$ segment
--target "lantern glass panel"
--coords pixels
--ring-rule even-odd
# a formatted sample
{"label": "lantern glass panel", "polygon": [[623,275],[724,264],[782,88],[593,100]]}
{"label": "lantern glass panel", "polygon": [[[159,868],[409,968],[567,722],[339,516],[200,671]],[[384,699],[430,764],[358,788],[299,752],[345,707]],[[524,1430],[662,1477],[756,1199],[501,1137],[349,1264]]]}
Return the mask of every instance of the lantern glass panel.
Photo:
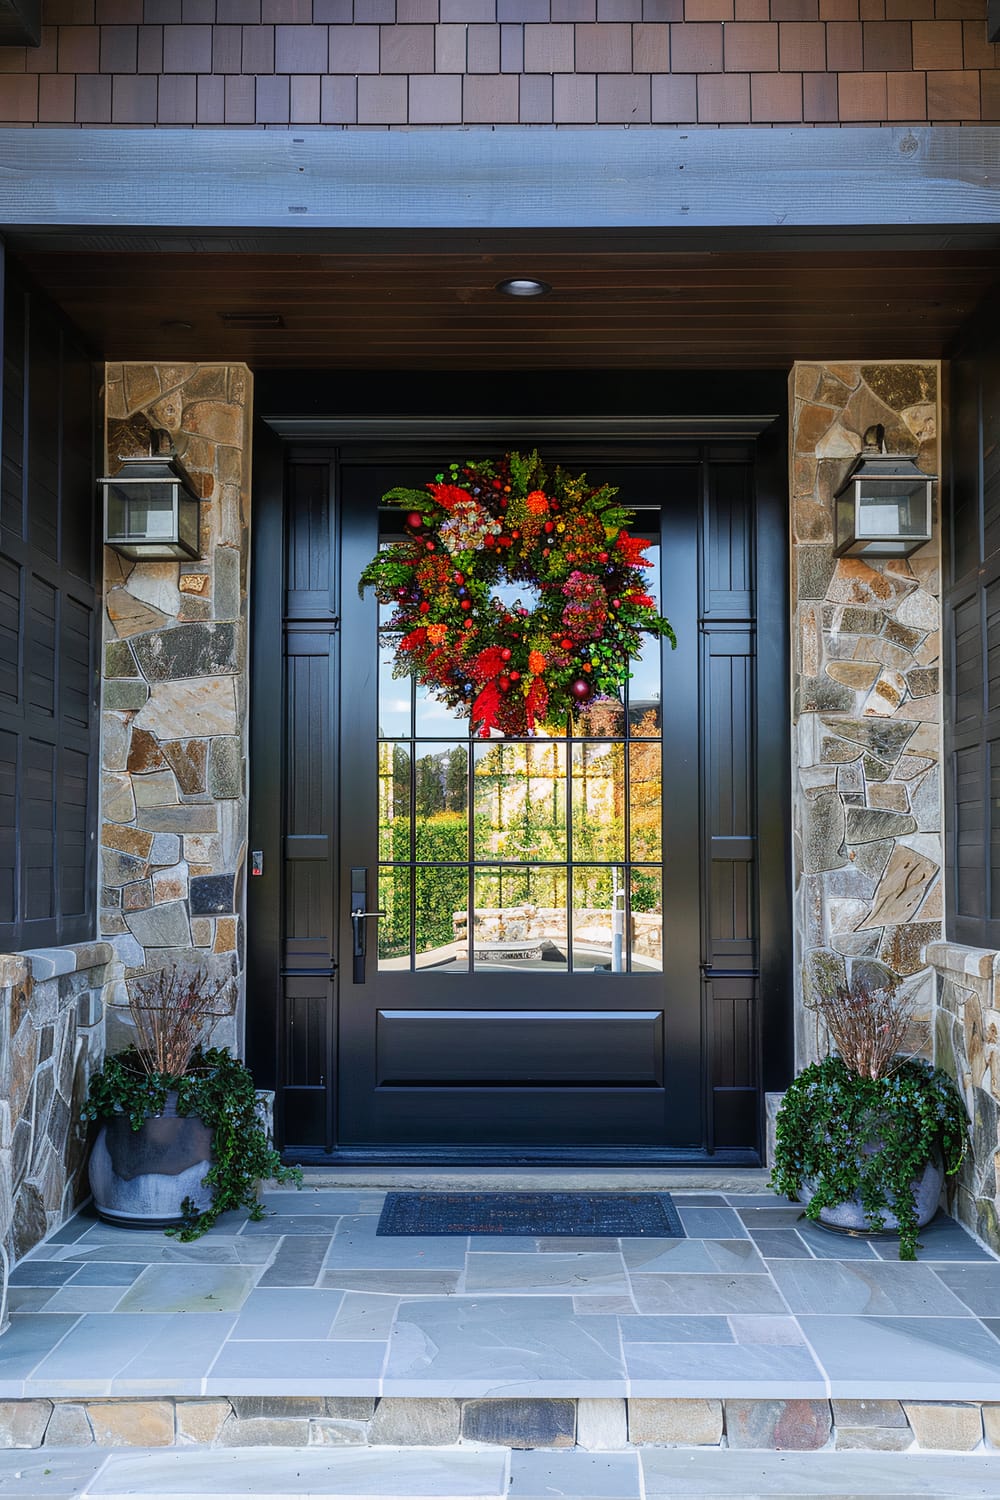
{"label": "lantern glass panel", "polygon": [[134,497],[128,509],[129,519],[128,537],[133,538],[145,538],[156,541],[169,541],[175,538],[175,491],[161,492],[152,497]]}
{"label": "lantern glass panel", "polygon": [[926,481],[902,478],[882,480],[872,485],[862,478],[856,482],[857,501],[856,534],[858,538],[878,538],[908,540],[927,537],[928,529],[927,499],[929,486]]}
{"label": "lantern glass panel", "polygon": [[180,496],[179,509],[179,540],[192,556],[200,556],[200,508],[198,500],[182,492]]}

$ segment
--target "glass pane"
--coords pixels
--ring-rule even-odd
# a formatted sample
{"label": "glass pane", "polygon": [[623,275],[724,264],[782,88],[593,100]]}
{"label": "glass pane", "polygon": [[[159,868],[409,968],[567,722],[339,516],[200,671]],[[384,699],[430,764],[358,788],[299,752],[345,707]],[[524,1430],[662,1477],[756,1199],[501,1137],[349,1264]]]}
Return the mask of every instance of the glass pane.
{"label": "glass pane", "polygon": [[370,943],[372,925],[376,925],[378,936],[378,966],[380,970],[407,970],[410,966],[410,870],[396,867],[380,866],[378,874],[376,908],[386,911],[386,917],[368,921]]}
{"label": "glass pane", "polygon": [[411,711],[412,679],[408,677],[397,679],[392,676],[395,652],[389,644],[382,642],[379,649],[379,734],[384,737],[409,735],[411,727]]}
{"label": "glass pane", "polygon": [[662,873],[660,868],[633,868],[631,875],[631,910],[630,933],[631,965],[633,972],[658,971],[663,969]]}
{"label": "glass pane", "polygon": [[[661,694],[661,643],[659,638],[643,634],[640,654],[631,663],[632,676],[628,685],[629,721],[631,735],[639,737],[659,737],[662,731]],[[655,599],[659,609],[661,600],[660,581],[660,555],[659,538],[654,538],[647,547],[647,555],[654,566],[644,570],[646,592]]]}
{"label": "glass pane", "polygon": [[625,779],[624,773],[625,747],[623,743],[588,741],[572,745],[572,768],[573,859],[622,860],[625,855],[624,843]]}
{"label": "glass pane", "polygon": [[612,699],[601,699],[587,705],[572,717],[572,734],[580,738],[609,738],[624,737],[626,730],[625,708],[622,702]]}
{"label": "glass pane", "polygon": [[501,741],[476,746],[475,771],[475,858],[480,859],[506,859],[537,862],[561,860],[566,858],[566,748],[563,742],[541,740],[525,743]]}
{"label": "glass pane", "polygon": [[381,743],[378,748],[379,859],[407,861],[410,857],[409,822],[410,788],[410,747],[397,743]]}
{"label": "glass pane", "polygon": [[428,737],[445,737],[468,736],[470,723],[467,710],[463,713],[432,696],[426,687],[417,684],[415,688],[416,696],[416,735]]}
{"label": "glass pane", "polygon": [[567,942],[566,877],[563,869],[539,869],[498,866],[475,871],[474,947],[476,968],[488,970],[531,970],[537,972],[567,972]]}
{"label": "glass pane", "polygon": [[624,942],[625,920],[625,871],[621,866],[601,867],[576,866],[573,871],[573,971],[584,972],[624,973],[626,965]]}
{"label": "glass pane", "polygon": [[630,747],[629,791],[631,858],[639,860],[658,860],[662,858],[662,753],[660,742],[645,744],[633,742]]}
{"label": "glass pane", "polygon": [[468,866],[464,864],[460,867],[420,868],[416,869],[415,962],[418,969],[438,967],[456,971],[468,971]]}
{"label": "glass pane", "polygon": [[[468,744],[445,745],[433,743],[415,746],[415,826],[417,859],[444,862],[468,860]],[[463,911],[466,899],[463,895]]]}

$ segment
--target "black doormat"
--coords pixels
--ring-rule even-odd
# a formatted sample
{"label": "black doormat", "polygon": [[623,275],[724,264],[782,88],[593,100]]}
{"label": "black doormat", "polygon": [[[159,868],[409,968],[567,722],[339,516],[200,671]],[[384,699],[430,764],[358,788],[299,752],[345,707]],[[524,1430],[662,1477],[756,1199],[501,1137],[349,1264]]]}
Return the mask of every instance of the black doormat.
{"label": "black doormat", "polygon": [[686,1234],[669,1193],[516,1192],[512,1193],[455,1193],[430,1191],[415,1193],[388,1192],[376,1234],[393,1236],[412,1235],[486,1235],[683,1238]]}

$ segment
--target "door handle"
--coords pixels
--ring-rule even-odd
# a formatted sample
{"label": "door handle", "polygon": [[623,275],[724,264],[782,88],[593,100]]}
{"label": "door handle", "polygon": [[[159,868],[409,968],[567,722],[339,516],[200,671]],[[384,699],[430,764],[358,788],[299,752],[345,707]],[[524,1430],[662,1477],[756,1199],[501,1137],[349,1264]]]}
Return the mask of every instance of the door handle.
{"label": "door handle", "polygon": [[363,867],[354,867],[351,871],[350,909],[353,935],[353,982],[356,984],[365,982],[366,932],[364,922],[368,919],[383,917],[387,914],[384,910],[368,910],[368,870]]}
{"label": "door handle", "polygon": [[351,914],[354,938],[353,957],[358,958],[365,958],[365,930],[361,924],[364,919],[381,918],[388,914],[383,910],[370,911],[354,910]]}

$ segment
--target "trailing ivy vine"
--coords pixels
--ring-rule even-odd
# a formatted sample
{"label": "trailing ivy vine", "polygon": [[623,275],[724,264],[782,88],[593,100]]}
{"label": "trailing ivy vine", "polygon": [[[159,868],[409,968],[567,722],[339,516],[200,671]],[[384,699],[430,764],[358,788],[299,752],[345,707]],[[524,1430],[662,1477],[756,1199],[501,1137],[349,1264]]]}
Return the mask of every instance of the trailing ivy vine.
{"label": "trailing ivy vine", "polygon": [[223,1048],[198,1049],[183,1076],[145,1071],[134,1048],[106,1059],[102,1071],[93,1074],[82,1116],[89,1121],[125,1114],[133,1130],[139,1130],[146,1119],[163,1112],[168,1094],[176,1091],[178,1115],[199,1117],[213,1133],[212,1163],[203,1181],[213,1191],[211,1208],[199,1213],[191,1199],[184,1199],[183,1223],[165,1232],[184,1241],[193,1240],[210,1228],[223,1212],[246,1207],[252,1220],[264,1218],[264,1210],[256,1195],[260,1180],[302,1183],[302,1169],[284,1166],[268,1141],[258,1109],[253,1076],[243,1063]]}
{"label": "trailing ivy vine", "polygon": [[822,1209],[859,1201],[870,1229],[881,1230],[883,1211],[891,1211],[899,1222],[900,1260],[916,1259],[917,1221],[914,1186],[929,1161],[938,1160],[949,1177],[958,1172],[968,1147],[968,1115],[951,1077],[921,1059],[905,1060],[888,1076],[867,1079],[850,1070],[839,1056],[832,1055],[804,1069],[787,1090],[776,1123],[776,1159],[771,1181],[774,1190],[795,1198],[806,1180],[814,1193],[804,1212],[810,1220],[819,1220]]}

